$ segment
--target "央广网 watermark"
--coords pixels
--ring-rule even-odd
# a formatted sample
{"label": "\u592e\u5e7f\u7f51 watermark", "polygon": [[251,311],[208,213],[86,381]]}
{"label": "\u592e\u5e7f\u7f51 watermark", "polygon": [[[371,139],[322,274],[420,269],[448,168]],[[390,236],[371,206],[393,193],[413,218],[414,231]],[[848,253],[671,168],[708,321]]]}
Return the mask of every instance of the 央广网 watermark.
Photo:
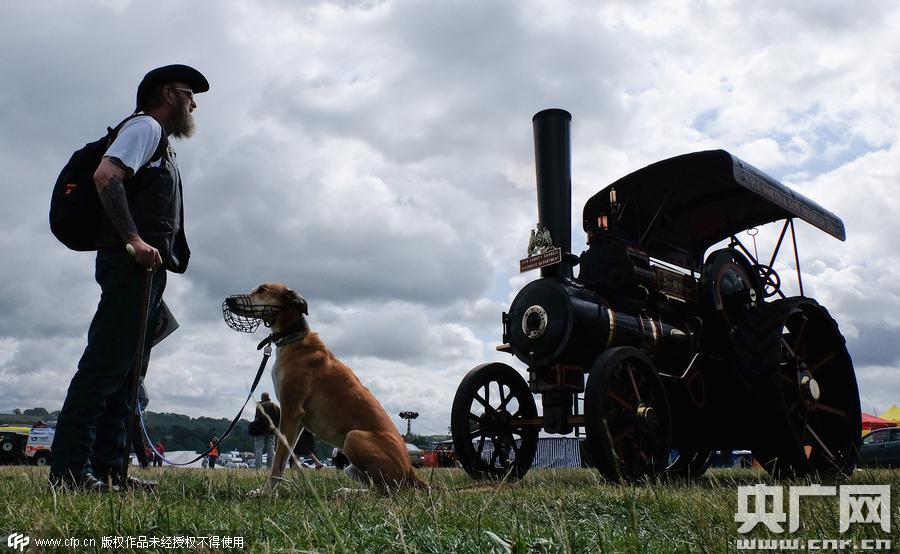
{"label": "\u592e\u5e7f\u7f51 watermark", "polygon": [[[785,487],[759,484],[751,486],[738,486],[738,500],[735,521],[740,524],[737,532],[744,534],[761,525],[773,533],[784,533],[786,523],[788,532],[796,532],[800,525],[799,516],[801,497],[839,497],[839,533],[846,533],[853,524],[866,524],[879,526],[883,532],[890,533],[891,528],[890,497],[892,488],[888,485],[843,485],[838,487],[821,485],[795,486],[788,487],[787,513],[785,509]],[[736,544],[737,550],[831,550],[836,549],[889,550],[892,545],[889,539],[866,539],[857,544],[853,539],[737,539]]]}

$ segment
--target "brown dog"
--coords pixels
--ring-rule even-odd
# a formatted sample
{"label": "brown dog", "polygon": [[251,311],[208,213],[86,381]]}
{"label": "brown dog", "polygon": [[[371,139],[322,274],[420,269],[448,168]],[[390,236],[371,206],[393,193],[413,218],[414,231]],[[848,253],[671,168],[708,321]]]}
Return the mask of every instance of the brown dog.
{"label": "brown dog", "polygon": [[340,447],[352,464],[344,473],[384,493],[402,486],[426,487],[411,465],[404,441],[382,406],[351,370],[330,352],[316,333],[310,332],[304,316],[307,312],[306,300],[283,284],[265,283],[253,289],[249,295],[228,298],[225,303],[226,309],[236,315],[263,320],[272,330],[271,340],[276,346],[276,361],[272,373],[276,394],[281,406],[280,432],[286,440],[279,440],[269,478],[260,493],[271,492],[280,480],[288,457],[292,451],[284,444],[295,444],[303,427],[324,441]]}

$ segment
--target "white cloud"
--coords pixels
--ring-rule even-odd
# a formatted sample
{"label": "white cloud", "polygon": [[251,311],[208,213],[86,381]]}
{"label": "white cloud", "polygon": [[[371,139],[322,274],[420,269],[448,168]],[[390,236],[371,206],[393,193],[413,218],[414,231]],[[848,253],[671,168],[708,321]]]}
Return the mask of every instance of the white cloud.
{"label": "white cloud", "polygon": [[[468,369],[486,360],[512,360],[492,350],[500,340],[500,314],[533,274],[517,274],[536,216],[531,115],[546,107],[563,107],[572,112],[573,248],[583,245],[579,219],[584,200],[611,181],[650,162],[694,150],[724,147],[843,217],[849,239],[843,244],[804,224],[798,225],[805,288],[832,311],[859,366],[862,397],[900,398],[900,385],[887,377],[897,368],[900,258],[897,253],[900,167],[896,122],[900,119],[900,11],[881,4],[797,3],[570,2],[431,2],[411,1],[316,3],[215,1],[142,3],[101,0],[81,3],[15,3],[0,22],[0,49],[21,53],[0,60],[5,79],[0,91],[0,160],[7,202],[0,206],[0,387],[15,391],[0,398],[0,409],[60,406],[98,296],[91,255],[68,253],[46,232],[47,200],[51,184],[70,152],[131,112],[136,84],[149,68],[167,63],[186,62],[204,71],[213,88],[199,97],[197,138],[176,144],[185,184],[188,235],[194,255],[187,275],[171,277],[167,298],[183,327],[155,352],[149,378],[154,409],[226,417],[240,404],[257,361],[256,337],[236,336],[219,321],[222,298],[268,280],[284,281],[309,298],[313,325],[393,413],[405,408],[422,412],[418,425],[444,432],[455,387]],[[773,243],[778,231],[763,230],[759,247]],[[778,270],[788,279],[794,265],[787,257]]]}

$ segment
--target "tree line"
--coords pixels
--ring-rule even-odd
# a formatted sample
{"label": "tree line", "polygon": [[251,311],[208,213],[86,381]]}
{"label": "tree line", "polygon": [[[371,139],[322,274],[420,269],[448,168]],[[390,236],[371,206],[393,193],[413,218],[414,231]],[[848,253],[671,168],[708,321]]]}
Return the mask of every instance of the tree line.
{"label": "tree line", "polygon": [[[193,418],[182,414],[148,412],[144,414],[147,433],[153,442],[161,441],[168,452],[183,450],[201,452],[206,450],[210,441],[214,435],[221,438],[230,423],[229,419],[216,419],[208,417]],[[241,452],[254,452],[254,441],[248,430],[249,420],[241,419],[236,425],[230,436],[220,443],[220,454],[235,450]],[[13,414],[0,414],[0,424],[29,425],[41,420],[54,422],[60,411],[50,412],[44,408],[38,407],[24,410],[14,410]],[[432,443],[447,439],[447,436],[414,435],[403,438],[422,449],[429,449]],[[320,440],[316,440],[316,454],[319,459],[331,458],[333,446]]]}

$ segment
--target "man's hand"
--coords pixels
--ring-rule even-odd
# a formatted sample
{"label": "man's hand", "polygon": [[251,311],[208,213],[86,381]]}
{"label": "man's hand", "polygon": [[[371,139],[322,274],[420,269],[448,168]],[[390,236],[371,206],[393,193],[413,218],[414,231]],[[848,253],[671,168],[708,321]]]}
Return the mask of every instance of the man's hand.
{"label": "man's hand", "polygon": [[146,243],[139,237],[135,237],[129,241],[126,246],[130,246],[129,252],[134,256],[137,263],[141,266],[154,271],[162,266],[162,260],[158,249]]}

